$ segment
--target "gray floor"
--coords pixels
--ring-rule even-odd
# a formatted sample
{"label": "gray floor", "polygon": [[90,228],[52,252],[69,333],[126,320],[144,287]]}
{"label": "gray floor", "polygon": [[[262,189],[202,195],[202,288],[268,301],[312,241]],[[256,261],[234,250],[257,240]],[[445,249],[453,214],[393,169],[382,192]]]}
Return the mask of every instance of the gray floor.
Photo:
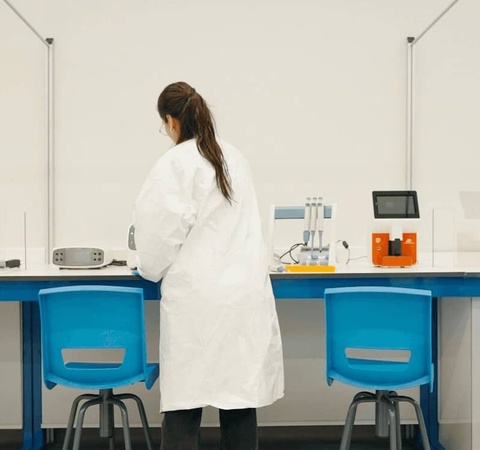
{"label": "gray floor", "polygon": [[[259,428],[259,450],[338,450],[341,436],[342,427],[315,427],[271,427]],[[389,450],[388,439],[379,439],[374,436],[373,427],[355,427],[355,430],[351,450]],[[82,437],[82,450],[108,450],[108,442],[98,439],[98,431],[89,429]],[[219,430],[214,428],[203,428],[201,435],[201,445],[200,450],[219,450]],[[140,429],[132,430],[133,450],[146,449]],[[61,450],[63,437],[63,430],[55,434],[55,442],[47,446],[47,450]],[[160,430],[155,428],[152,432],[155,449],[159,449],[160,437]],[[402,450],[413,450],[414,446],[411,441],[405,440]],[[118,438],[117,449],[124,449],[121,440],[121,430],[117,430]]]}
{"label": "gray floor", "polygon": [[[271,427],[259,428],[259,450],[338,450],[342,428],[338,427]],[[376,438],[373,432],[373,427],[357,426],[354,431],[354,435],[351,450],[389,450],[388,440]],[[82,443],[81,450],[108,450],[108,441],[98,438],[98,430],[92,429],[86,429],[82,435]],[[17,430],[10,432],[6,430],[0,430],[0,450],[21,450],[21,433]],[[201,445],[200,450],[219,450],[219,430],[214,428],[203,428],[201,435]],[[142,431],[138,429],[132,429],[133,450],[146,449],[143,438]],[[46,446],[46,450],[61,450],[64,430],[60,430],[53,433],[54,441]],[[155,450],[159,449],[160,437],[160,429],[152,429]],[[118,436],[116,448],[123,450],[121,430],[117,429],[116,436]],[[414,450],[414,444],[409,440],[404,440],[403,450]]]}
{"label": "gray floor", "polygon": [[[260,443],[259,450],[339,450],[339,443],[321,443],[317,442],[313,443],[305,443]],[[388,450],[389,448],[388,444],[383,444],[368,442],[363,443],[353,443],[350,450]],[[99,445],[95,446],[81,447],[81,450],[108,450],[108,445]],[[220,450],[219,445],[202,445],[199,450]],[[49,446],[47,450],[59,450],[63,447],[60,445],[53,446]],[[140,445],[133,445],[133,450],[145,449],[147,447]],[[404,445],[402,450],[413,450],[413,446]],[[123,446],[118,445],[117,449],[123,449]],[[156,446],[157,450],[160,447]],[[4,450],[11,450],[8,448]]]}

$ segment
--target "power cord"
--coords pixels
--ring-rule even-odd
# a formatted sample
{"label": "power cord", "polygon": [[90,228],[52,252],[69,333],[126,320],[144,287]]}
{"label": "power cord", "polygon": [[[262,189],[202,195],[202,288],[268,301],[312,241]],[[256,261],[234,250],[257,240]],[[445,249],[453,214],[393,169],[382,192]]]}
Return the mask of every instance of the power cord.
{"label": "power cord", "polygon": [[350,250],[349,245],[345,240],[339,239],[335,242],[338,244],[338,243],[342,243],[343,247],[347,250],[347,258],[345,262],[347,265],[350,260]]}
{"label": "power cord", "polygon": [[351,261],[353,261],[358,260],[363,258],[367,258],[367,256],[362,256],[354,258],[351,258],[350,255],[350,250],[349,245],[345,240],[339,239],[338,241],[337,239],[337,244],[340,243],[342,243],[343,247],[347,250],[347,258],[345,263],[346,265]]}
{"label": "power cord", "polygon": [[[292,261],[297,265],[299,261],[292,255],[292,251],[298,247],[306,244],[303,242],[299,242],[301,243],[296,243],[291,246],[290,249],[285,252],[280,256],[276,255],[278,261],[283,264],[287,264],[287,262],[283,261],[283,258],[288,255]],[[344,248],[346,249],[347,253],[347,257],[344,264],[348,264],[351,261],[360,260],[358,259],[367,258],[367,256],[362,256],[354,258],[350,258],[350,250],[348,242],[342,239],[338,239],[335,243],[341,243]]]}
{"label": "power cord", "polygon": [[365,258],[367,258],[367,256],[365,255],[363,256],[362,256],[354,258],[349,258],[346,263],[347,265],[349,261],[353,261]]}
{"label": "power cord", "polygon": [[291,246],[291,248],[284,253],[278,258],[279,260],[282,264],[287,264],[281,259],[283,258],[288,254],[293,262],[297,265],[299,261],[294,258],[291,252],[297,248],[298,247],[304,245],[304,244],[302,241],[301,243],[297,243]]}
{"label": "power cord", "polygon": [[116,266],[125,266],[127,265],[127,261],[125,260],[117,260],[113,259],[111,263],[107,265]]}

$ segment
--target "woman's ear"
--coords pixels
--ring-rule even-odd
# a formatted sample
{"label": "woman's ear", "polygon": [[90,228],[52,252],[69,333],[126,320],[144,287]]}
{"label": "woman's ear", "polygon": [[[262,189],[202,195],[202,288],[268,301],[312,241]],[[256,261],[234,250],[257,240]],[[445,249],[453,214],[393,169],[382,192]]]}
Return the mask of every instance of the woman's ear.
{"label": "woman's ear", "polygon": [[172,130],[173,121],[173,117],[171,115],[167,114],[165,117],[166,117],[166,125],[170,131],[171,130]]}
{"label": "woman's ear", "polygon": [[168,114],[166,116],[166,130],[168,134],[172,139],[176,144],[180,135],[180,125],[179,121],[175,118]]}

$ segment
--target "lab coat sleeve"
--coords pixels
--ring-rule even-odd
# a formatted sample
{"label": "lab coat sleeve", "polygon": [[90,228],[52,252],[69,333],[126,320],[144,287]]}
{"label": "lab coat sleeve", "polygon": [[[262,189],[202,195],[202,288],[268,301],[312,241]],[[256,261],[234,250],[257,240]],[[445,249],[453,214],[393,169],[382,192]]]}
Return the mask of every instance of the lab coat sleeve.
{"label": "lab coat sleeve", "polygon": [[189,166],[178,161],[169,153],[160,159],[147,178],[136,202],[134,213],[135,239],[137,254],[137,267],[141,276],[151,281],[157,282],[164,276],[175,259],[196,220],[196,207],[193,197],[193,181],[194,177]]}

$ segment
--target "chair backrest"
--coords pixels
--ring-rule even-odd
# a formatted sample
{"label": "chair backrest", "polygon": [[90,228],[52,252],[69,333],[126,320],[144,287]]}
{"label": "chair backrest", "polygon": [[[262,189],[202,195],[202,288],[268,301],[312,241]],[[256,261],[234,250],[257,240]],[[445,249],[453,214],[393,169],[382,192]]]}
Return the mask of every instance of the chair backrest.
{"label": "chair backrest", "polygon": [[[103,286],[72,286],[58,288],[44,289],[39,292],[43,368],[45,384],[51,389],[56,383],[75,387],[94,382],[98,384],[112,383],[112,387],[133,383],[142,380],[146,370],[146,353],[143,290],[138,288]],[[117,349],[122,350],[124,360],[104,366],[101,370],[95,370],[95,364],[75,364],[64,360],[65,349]]]}
{"label": "chair backrest", "polygon": [[[432,345],[431,341],[432,301],[431,292],[426,290],[383,287],[352,287],[325,289],[326,351],[326,369],[327,381],[330,385],[334,379],[360,387],[382,390],[398,389],[430,383],[430,388],[433,389]],[[381,353],[388,353],[387,358],[378,358]]]}

